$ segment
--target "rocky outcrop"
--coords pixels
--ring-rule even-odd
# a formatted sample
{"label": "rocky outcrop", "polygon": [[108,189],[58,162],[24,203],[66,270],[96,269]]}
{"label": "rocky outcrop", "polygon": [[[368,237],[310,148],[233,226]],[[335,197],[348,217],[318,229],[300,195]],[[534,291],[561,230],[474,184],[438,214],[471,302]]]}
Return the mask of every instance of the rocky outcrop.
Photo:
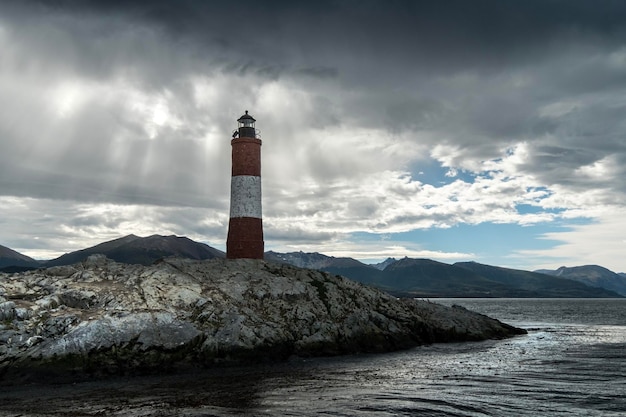
{"label": "rocky outcrop", "polygon": [[406,348],[420,344],[510,337],[523,331],[461,308],[449,308],[425,301],[403,300],[344,278],[318,271],[255,260],[211,260],[167,259],[150,266],[119,264],[99,255],[93,255],[82,263],[14,274],[0,274],[0,374],[4,380],[26,376],[34,372],[55,374],[61,372],[108,374],[193,366],[207,366],[224,361],[280,360],[292,356],[331,355],[360,352],[380,352]]}

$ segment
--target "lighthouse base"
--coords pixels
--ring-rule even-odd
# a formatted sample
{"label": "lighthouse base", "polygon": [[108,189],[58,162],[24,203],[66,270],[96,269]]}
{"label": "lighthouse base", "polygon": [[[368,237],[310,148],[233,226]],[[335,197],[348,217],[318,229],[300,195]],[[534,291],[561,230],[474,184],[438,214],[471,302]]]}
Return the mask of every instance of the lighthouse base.
{"label": "lighthouse base", "polygon": [[230,219],[229,224],[228,235],[226,245],[227,252],[226,257],[229,259],[237,259],[241,258],[254,259],[264,259],[264,247],[262,221],[260,218],[255,218],[239,217]]}

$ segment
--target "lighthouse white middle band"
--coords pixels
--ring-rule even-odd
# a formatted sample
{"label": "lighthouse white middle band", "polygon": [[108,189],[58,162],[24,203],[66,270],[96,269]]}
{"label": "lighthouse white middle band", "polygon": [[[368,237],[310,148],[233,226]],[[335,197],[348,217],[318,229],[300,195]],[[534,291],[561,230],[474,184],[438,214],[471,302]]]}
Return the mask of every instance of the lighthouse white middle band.
{"label": "lighthouse white middle band", "polygon": [[261,197],[261,176],[233,176],[231,180],[231,197],[230,218],[244,217],[262,218]]}

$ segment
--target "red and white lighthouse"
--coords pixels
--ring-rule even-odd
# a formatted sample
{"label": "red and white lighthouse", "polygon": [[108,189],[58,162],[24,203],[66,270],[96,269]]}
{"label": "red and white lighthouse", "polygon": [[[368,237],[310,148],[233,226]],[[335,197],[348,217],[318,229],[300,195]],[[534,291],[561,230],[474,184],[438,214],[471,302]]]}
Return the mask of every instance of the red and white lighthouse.
{"label": "red and white lighthouse", "polygon": [[243,258],[264,259],[264,246],[262,222],[261,189],[261,140],[257,138],[255,126],[256,121],[247,111],[237,120],[239,124],[231,142],[232,148],[232,166],[230,216],[226,246],[227,250],[227,258],[232,259]]}

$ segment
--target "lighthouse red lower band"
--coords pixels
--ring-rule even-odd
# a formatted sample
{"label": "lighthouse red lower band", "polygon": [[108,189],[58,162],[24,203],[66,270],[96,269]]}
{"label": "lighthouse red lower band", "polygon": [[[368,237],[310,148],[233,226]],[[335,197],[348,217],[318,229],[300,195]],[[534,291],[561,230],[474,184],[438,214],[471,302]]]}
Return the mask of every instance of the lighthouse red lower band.
{"label": "lighthouse red lower band", "polygon": [[227,251],[227,258],[232,259],[241,258],[264,259],[264,247],[262,221],[261,196],[260,155],[261,139],[244,137],[232,139],[232,166],[230,218],[226,245]]}
{"label": "lighthouse red lower band", "polygon": [[229,222],[229,228],[227,240],[227,258],[232,259],[240,258],[263,259],[264,255],[264,245],[262,227],[262,219],[258,218],[251,218],[241,217],[239,218],[231,218]]}

